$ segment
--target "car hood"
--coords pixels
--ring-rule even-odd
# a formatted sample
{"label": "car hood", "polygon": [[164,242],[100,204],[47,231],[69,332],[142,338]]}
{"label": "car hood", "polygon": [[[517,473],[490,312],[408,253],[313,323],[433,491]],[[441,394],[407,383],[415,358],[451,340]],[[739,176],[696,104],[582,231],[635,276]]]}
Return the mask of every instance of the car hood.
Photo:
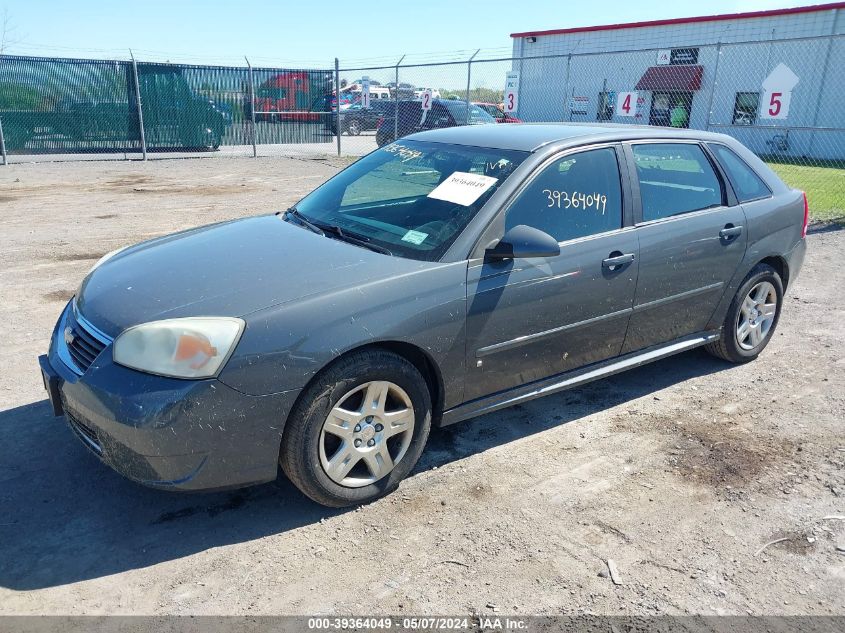
{"label": "car hood", "polygon": [[225,316],[240,317],[267,307],[417,269],[425,263],[378,253],[317,234],[282,220],[280,216],[270,215],[239,220],[198,228],[145,242],[122,251],[98,267],[84,281],[76,298],[78,311],[96,327],[113,337],[129,326],[160,319],[193,316]]}

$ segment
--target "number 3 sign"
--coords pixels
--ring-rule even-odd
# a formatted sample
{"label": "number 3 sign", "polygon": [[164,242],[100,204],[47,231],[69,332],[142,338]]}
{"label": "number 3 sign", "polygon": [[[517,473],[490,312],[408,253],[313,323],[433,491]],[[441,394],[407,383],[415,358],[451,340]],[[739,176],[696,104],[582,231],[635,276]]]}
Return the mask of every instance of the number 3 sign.
{"label": "number 3 sign", "polygon": [[518,108],[518,99],[519,73],[515,71],[506,73],[506,85],[504,95],[504,111],[507,113],[514,113]]}
{"label": "number 3 sign", "polygon": [[637,92],[619,92],[617,98],[615,111],[618,116],[622,116],[631,117],[636,116],[637,102],[638,96]]}
{"label": "number 3 sign", "polygon": [[780,62],[763,82],[762,100],[760,114],[760,119],[786,119],[788,115],[792,91],[800,79],[785,65]]}

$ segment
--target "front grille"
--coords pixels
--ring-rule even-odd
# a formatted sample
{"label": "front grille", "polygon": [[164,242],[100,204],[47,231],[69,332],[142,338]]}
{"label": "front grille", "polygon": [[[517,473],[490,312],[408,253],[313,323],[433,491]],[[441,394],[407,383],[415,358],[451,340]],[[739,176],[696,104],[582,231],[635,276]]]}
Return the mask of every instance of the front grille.
{"label": "front grille", "polygon": [[83,319],[76,314],[74,309],[69,309],[64,331],[60,333],[62,343],[66,348],[71,361],[81,373],[85,372],[108,344],[110,342],[106,336],[100,333]]}

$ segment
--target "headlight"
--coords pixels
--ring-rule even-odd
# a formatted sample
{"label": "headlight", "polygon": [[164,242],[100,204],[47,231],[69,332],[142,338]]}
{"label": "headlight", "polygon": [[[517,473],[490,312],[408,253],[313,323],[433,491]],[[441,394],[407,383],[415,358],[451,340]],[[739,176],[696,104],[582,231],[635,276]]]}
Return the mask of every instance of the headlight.
{"label": "headlight", "polygon": [[113,344],[113,358],[116,363],[148,373],[172,377],[197,379],[211,377],[222,367],[234,349],[245,326],[244,321],[238,318],[218,317],[196,317],[163,320],[143,324],[129,328],[119,335]]}
{"label": "headlight", "polygon": [[89,274],[108,260],[119,253],[129,247],[125,246],[114,250],[109,252],[104,255],[98,260],[96,262],[89,271]]}

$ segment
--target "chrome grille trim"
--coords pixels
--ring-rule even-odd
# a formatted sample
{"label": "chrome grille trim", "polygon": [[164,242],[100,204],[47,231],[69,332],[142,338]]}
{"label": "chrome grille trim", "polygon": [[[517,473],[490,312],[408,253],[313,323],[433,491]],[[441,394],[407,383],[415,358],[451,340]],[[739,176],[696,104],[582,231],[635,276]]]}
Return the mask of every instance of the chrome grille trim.
{"label": "chrome grille trim", "polygon": [[[88,321],[79,313],[74,299],[69,305],[62,316],[57,333],[56,341],[58,357],[77,375],[83,375],[104,349],[110,344],[113,340]],[[65,332],[69,329],[72,336],[72,343],[68,344],[65,337]]]}

